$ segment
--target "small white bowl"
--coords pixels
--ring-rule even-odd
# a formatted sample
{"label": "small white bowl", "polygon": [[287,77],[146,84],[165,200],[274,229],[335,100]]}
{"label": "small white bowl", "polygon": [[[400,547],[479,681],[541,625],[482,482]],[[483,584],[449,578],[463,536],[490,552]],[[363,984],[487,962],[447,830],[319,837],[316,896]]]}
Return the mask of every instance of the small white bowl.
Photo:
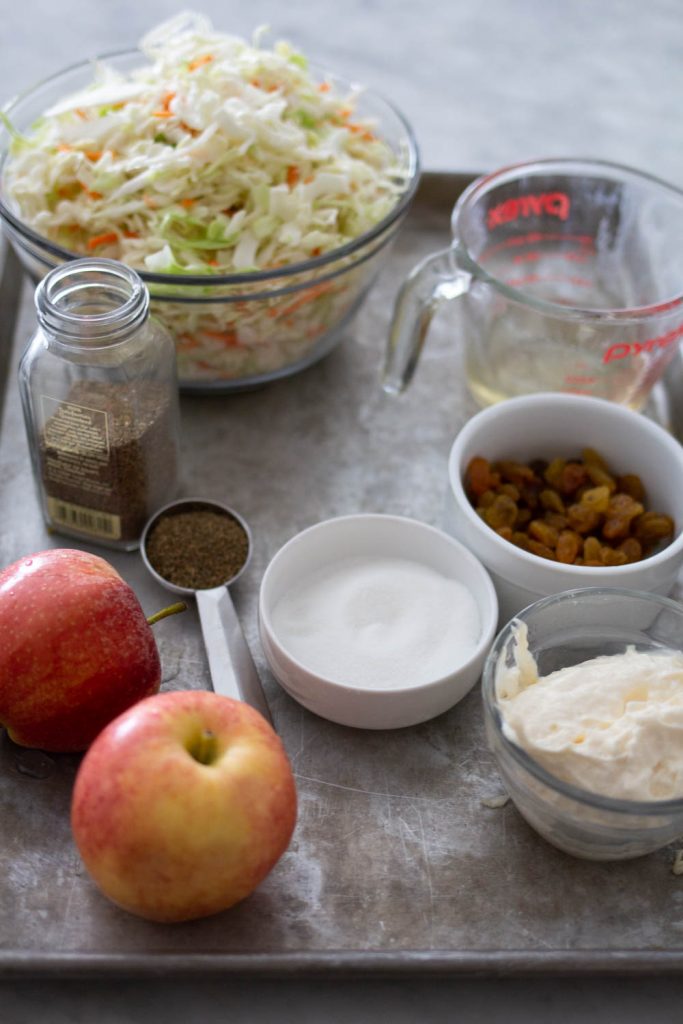
{"label": "small white bowl", "polygon": [[[288,541],[271,560],[261,583],[259,602],[259,630],[264,653],[274,675],[287,693],[312,712],[342,725],[370,729],[390,729],[414,725],[443,713],[461,700],[477,681],[496,630],[498,612],[495,591],[486,571],[471,553],[445,533],[419,521],[390,515],[360,514],[327,520],[309,528]],[[452,670],[443,676],[417,685],[382,690],[356,684],[353,679],[339,683],[312,671],[292,654],[274,628],[272,612],[280,598],[293,587],[327,565],[349,558],[396,558],[409,559],[462,583],[476,600],[480,619],[480,633],[473,651],[464,660],[454,651]]]}
{"label": "small white bowl", "polygon": [[[450,453],[446,528],[472,552],[490,572],[498,595],[501,624],[538,599],[575,588],[613,586],[667,595],[673,590],[683,562],[683,447],[666,431],[648,418],[623,406],[605,400],[563,393],[543,393],[505,400],[476,414],[457,435]],[[647,509],[672,516],[676,528],[673,540],[662,550],[638,562],[612,567],[564,565],[531,554],[500,537],[479,517],[464,491],[463,476],[471,458],[478,455],[490,460],[511,459],[529,463],[533,459],[577,456],[586,446],[599,451],[616,474],[635,473],[641,478],[647,493]]]}

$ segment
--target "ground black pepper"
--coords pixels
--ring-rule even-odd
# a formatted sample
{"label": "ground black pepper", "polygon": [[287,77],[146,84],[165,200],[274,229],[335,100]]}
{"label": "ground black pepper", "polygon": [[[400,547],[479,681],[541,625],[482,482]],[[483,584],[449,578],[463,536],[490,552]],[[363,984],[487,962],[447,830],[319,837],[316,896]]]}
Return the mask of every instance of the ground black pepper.
{"label": "ground black pepper", "polygon": [[222,511],[214,505],[197,502],[187,502],[162,513],[147,533],[145,548],[148,560],[157,573],[170,583],[191,589],[201,590],[219,586],[231,580],[245,564],[249,550],[249,539],[242,525],[226,511]]}

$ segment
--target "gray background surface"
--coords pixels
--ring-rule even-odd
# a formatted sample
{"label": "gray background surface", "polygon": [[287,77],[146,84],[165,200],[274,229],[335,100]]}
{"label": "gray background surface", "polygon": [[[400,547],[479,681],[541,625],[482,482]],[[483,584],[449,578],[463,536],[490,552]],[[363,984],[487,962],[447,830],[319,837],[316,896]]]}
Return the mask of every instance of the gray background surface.
{"label": "gray background surface", "polygon": [[[261,0],[243,4],[203,0],[201,6],[219,27],[247,35],[259,24],[271,24],[274,36],[288,38],[318,62],[386,93],[405,112],[416,130],[425,168],[476,171],[539,155],[591,155],[629,163],[683,185],[680,97],[683,93],[683,7],[678,0],[566,0],[486,0],[438,0],[430,5],[386,0],[349,0],[345,3]],[[8,1024],[26,1021],[66,1022],[189,1021],[280,1022],[393,1020],[397,1024],[410,1021],[609,1021],[676,1020],[683,985],[676,979],[647,980],[423,981],[376,980],[343,983],[314,980],[184,982],[167,978],[157,982],[15,982],[0,989],[0,1019]],[[63,0],[58,7],[43,0],[3,1],[0,23],[0,95],[3,99],[81,57],[131,45],[145,28],[186,5],[149,0],[145,3]]]}

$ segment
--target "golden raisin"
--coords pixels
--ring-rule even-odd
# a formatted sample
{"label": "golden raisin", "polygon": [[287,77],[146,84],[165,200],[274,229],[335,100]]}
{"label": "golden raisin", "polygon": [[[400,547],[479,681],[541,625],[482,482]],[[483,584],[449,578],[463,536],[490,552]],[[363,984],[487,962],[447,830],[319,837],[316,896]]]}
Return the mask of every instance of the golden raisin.
{"label": "golden raisin", "polygon": [[565,495],[571,495],[586,481],[587,475],[586,468],[581,464],[574,462],[568,462],[564,467],[560,475],[559,486],[560,491]]}
{"label": "golden raisin", "polygon": [[484,517],[486,522],[495,529],[504,526],[510,526],[514,525],[517,515],[517,507],[515,503],[508,495],[502,494],[498,494],[491,505],[484,510]]}
{"label": "golden raisin", "polygon": [[502,493],[507,495],[515,502],[519,501],[520,493],[518,489],[514,484],[510,483],[502,483],[499,489],[501,494]]}
{"label": "golden raisin", "polygon": [[602,534],[605,539],[612,540],[626,537],[630,530],[631,520],[643,514],[643,506],[627,494],[616,494],[609,501],[606,520],[602,528]]}
{"label": "golden raisin", "polygon": [[544,558],[551,560],[556,560],[556,557],[552,549],[540,542],[530,538],[528,542],[528,550],[532,553]]}
{"label": "golden raisin", "polygon": [[672,536],[674,527],[673,520],[669,516],[652,512],[645,512],[638,519],[635,525],[635,536],[642,541],[649,543],[657,542],[666,538]]}
{"label": "golden raisin", "polygon": [[525,550],[529,550],[529,540],[528,536],[524,532],[518,531],[514,531],[512,537],[512,541],[515,545],[520,547]]}
{"label": "golden raisin", "polygon": [[524,483],[533,481],[535,477],[533,470],[528,466],[521,463],[509,460],[502,460],[496,463],[496,467],[503,479],[518,486]]}
{"label": "golden raisin", "polygon": [[626,474],[617,478],[617,488],[619,492],[625,493],[632,497],[634,500],[642,502],[645,496],[645,489],[639,477],[634,474]]}
{"label": "golden raisin", "polygon": [[584,448],[582,451],[582,456],[583,462],[587,465],[592,465],[607,470],[607,464],[601,455],[593,449],[589,448]]}
{"label": "golden raisin", "polygon": [[600,515],[589,506],[582,503],[577,503],[570,506],[567,511],[567,517],[569,525],[572,529],[579,533],[586,534],[598,526],[600,519]]}
{"label": "golden raisin", "polygon": [[583,553],[585,564],[591,563],[596,564],[603,564],[602,557],[602,546],[600,542],[597,538],[591,536],[584,539]]}
{"label": "golden raisin", "polygon": [[565,511],[564,503],[557,491],[549,489],[543,489],[538,496],[542,507],[548,510],[557,512],[561,514]]}
{"label": "golden raisin", "polygon": [[529,523],[528,530],[529,536],[545,545],[550,549],[554,549],[558,540],[558,532],[546,522],[538,519],[534,519]]}
{"label": "golden raisin", "polygon": [[600,466],[592,464],[586,465],[587,475],[595,486],[607,486],[612,494],[616,489],[616,480]]}
{"label": "golden raisin", "polygon": [[544,514],[544,521],[558,531],[560,531],[567,528],[568,524],[568,520],[566,516],[555,512],[547,511]]}
{"label": "golden raisin", "polygon": [[606,513],[608,509],[610,497],[610,492],[607,486],[603,485],[585,490],[581,497],[581,503],[592,509],[594,511],[600,513]]}
{"label": "golden raisin", "polygon": [[639,540],[634,537],[629,537],[618,545],[617,550],[622,551],[626,556],[626,561],[630,563],[638,561],[642,558],[643,554],[642,546]]}
{"label": "golden raisin", "polygon": [[480,495],[490,489],[495,489],[500,479],[497,474],[493,473],[489,461],[481,457],[474,457],[468,464],[465,475],[465,483],[466,489],[476,496]]}
{"label": "golden raisin", "polygon": [[568,564],[574,564],[582,545],[582,538],[576,533],[569,530],[563,530],[559,535],[556,547],[556,553],[558,561]]}
{"label": "golden raisin", "polygon": [[550,462],[544,473],[544,479],[554,487],[558,487],[566,461],[564,458],[556,458]]}
{"label": "golden raisin", "polygon": [[511,526],[501,526],[496,531],[504,540],[512,541],[513,531]]}
{"label": "golden raisin", "polygon": [[626,564],[628,560],[626,553],[616,548],[612,548],[606,545],[603,545],[602,550],[602,558],[605,566],[614,566]]}

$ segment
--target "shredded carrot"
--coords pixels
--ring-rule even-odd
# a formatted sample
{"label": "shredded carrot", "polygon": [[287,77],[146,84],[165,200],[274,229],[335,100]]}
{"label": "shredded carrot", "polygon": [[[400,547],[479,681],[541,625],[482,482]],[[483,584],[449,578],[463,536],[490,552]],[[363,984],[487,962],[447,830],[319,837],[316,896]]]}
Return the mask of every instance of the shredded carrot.
{"label": "shredded carrot", "polygon": [[188,64],[188,71],[192,72],[196,70],[200,67],[206,65],[214,60],[214,56],[210,54],[206,54],[195,59]]}
{"label": "shredded carrot", "polygon": [[102,151],[85,151],[84,154],[88,160],[92,162],[96,162],[101,159],[102,155],[103,155]]}
{"label": "shredded carrot", "polygon": [[161,118],[168,118],[174,116],[170,110],[170,104],[175,97],[176,94],[173,90],[165,94],[162,100],[160,109],[152,112],[154,117]]}
{"label": "shredded carrot", "polygon": [[310,183],[314,180],[314,176],[310,174],[303,179],[305,185]]}
{"label": "shredded carrot", "polygon": [[239,347],[240,343],[234,330],[227,330],[222,332],[218,331],[204,330],[202,333],[206,336],[223,342],[226,347]]}
{"label": "shredded carrot", "polygon": [[93,250],[103,245],[115,244],[118,240],[118,236],[117,233],[112,231],[91,238],[87,244],[89,249]]}
{"label": "shredded carrot", "polygon": [[311,250],[311,255],[314,257],[321,255],[322,249],[318,246]]}
{"label": "shredded carrot", "polygon": [[78,180],[67,185],[61,186],[57,189],[57,193],[61,198],[68,199],[73,199],[81,191],[85,188]]}
{"label": "shredded carrot", "polygon": [[299,180],[300,174],[298,167],[291,165],[287,168],[286,180],[289,187],[292,188],[296,185]]}
{"label": "shredded carrot", "polygon": [[180,127],[189,134],[193,137],[197,137],[200,133],[200,131],[188,125],[185,121],[180,121]]}
{"label": "shredded carrot", "polygon": [[331,87],[329,82],[325,81],[318,85],[318,90],[322,93],[329,92]]}
{"label": "shredded carrot", "polygon": [[179,350],[182,351],[186,351],[200,347],[200,342],[197,338],[186,334],[184,334],[179,336],[176,343]]}
{"label": "shredded carrot", "polygon": [[250,84],[254,87],[257,88],[261,88],[261,83],[259,79],[252,79]]}
{"label": "shredded carrot", "polygon": [[87,119],[87,115],[85,111],[81,108],[77,108],[76,107],[75,112],[79,118],[83,119]]}
{"label": "shredded carrot", "polygon": [[186,208],[193,206],[196,201],[194,198],[184,198],[180,200],[180,205]]}
{"label": "shredded carrot", "polygon": [[103,199],[103,194],[99,192],[94,190],[90,190],[86,189],[86,192],[89,198],[96,200]]}
{"label": "shredded carrot", "polygon": [[268,87],[267,91],[272,93],[278,91],[281,87],[277,84],[272,84]]}
{"label": "shredded carrot", "polygon": [[149,209],[157,209],[157,204],[153,198],[146,194],[143,194],[143,201]]}
{"label": "shredded carrot", "polygon": [[210,266],[214,267],[218,266],[218,260],[214,259],[211,259],[206,261],[208,266]]}
{"label": "shredded carrot", "polygon": [[136,239],[140,237],[139,232],[135,231],[125,230],[124,229],[123,234],[125,238]]}
{"label": "shredded carrot", "polygon": [[352,113],[352,108],[345,107],[339,110],[339,115],[342,119],[346,120],[350,117]]}
{"label": "shredded carrot", "polygon": [[63,152],[68,152],[73,151],[74,147],[68,144],[64,143],[60,143],[57,147],[58,151]]}
{"label": "shredded carrot", "polygon": [[320,295],[330,291],[333,286],[331,282],[324,282],[308,289],[285,308],[279,310],[278,315],[285,318],[289,317],[299,309],[304,306],[310,303]]}

